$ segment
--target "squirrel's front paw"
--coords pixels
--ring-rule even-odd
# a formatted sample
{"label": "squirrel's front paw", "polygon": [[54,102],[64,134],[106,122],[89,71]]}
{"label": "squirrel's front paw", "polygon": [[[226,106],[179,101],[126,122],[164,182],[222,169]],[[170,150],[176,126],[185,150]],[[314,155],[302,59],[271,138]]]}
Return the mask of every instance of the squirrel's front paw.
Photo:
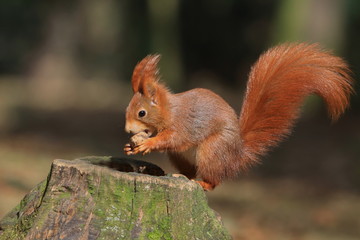
{"label": "squirrel's front paw", "polygon": [[150,152],[150,151],[145,148],[147,147],[141,146],[149,137],[149,136],[147,133],[143,132],[139,132],[131,137],[130,142],[131,143],[126,144],[124,148],[124,151],[126,155],[134,155],[140,152],[143,152],[143,154]]}
{"label": "squirrel's front paw", "polygon": [[144,155],[150,153],[153,147],[152,141],[148,140],[146,140],[141,143],[135,146],[133,144],[129,143],[125,145],[124,150],[125,154],[128,155],[134,155],[140,153],[141,153]]}
{"label": "squirrel's front paw", "polygon": [[151,139],[148,139],[146,140],[139,144],[140,145],[135,146],[133,150],[134,154],[141,153],[144,155],[150,153],[153,148],[153,141],[152,143]]}

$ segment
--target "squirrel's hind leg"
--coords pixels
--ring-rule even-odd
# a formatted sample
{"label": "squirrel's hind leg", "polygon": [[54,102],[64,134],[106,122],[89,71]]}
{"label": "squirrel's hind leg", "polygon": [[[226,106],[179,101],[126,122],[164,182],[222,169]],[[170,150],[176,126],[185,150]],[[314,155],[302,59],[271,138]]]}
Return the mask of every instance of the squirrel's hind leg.
{"label": "squirrel's hind leg", "polygon": [[235,176],[237,174],[239,167],[239,161],[236,161],[237,146],[236,139],[231,139],[225,134],[218,133],[211,136],[204,140],[198,147],[196,158],[197,158],[197,175],[203,180],[198,183],[206,190],[211,190],[221,183],[223,179]]}

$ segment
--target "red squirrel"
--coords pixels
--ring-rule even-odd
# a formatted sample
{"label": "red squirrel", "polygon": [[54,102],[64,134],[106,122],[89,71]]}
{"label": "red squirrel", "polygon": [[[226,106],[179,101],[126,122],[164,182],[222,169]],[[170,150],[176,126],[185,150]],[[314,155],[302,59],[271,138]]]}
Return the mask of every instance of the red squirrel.
{"label": "red squirrel", "polygon": [[141,153],[145,154],[154,151],[166,151],[172,164],[184,175],[191,179],[199,177],[203,180],[197,182],[206,190],[212,190],[224,179],[234,177],[240,172],[259,162],[259,158],[275,146],[289,134],[299,114],[300,108],[305,97],[311,94],[316,94],[322,97],[326,103],[330,117],[335,121],[349,105],[349,97],[353,91],[349,68],[343,60],[323,50],[316,44],[283,44],[272,48],[263,53],[252,67],[249,75],[246,92],[239,117],[224,99],[210,90],[199,88],[180,93],[174,94],[159,80],[157,64],[160,59],[160,55],[149,55],[137,64],[134,70],[131,81],[134,94],[126,111],[126,123],[125,130],[133,134],[144,133],[149,137],[135,147],[126,143],[124,150],[127,155]]}

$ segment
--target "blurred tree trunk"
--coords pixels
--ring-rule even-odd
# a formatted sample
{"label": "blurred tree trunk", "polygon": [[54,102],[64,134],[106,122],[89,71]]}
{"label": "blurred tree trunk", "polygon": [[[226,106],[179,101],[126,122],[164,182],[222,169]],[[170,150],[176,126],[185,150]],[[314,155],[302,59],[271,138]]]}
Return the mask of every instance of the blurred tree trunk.
{"label": "blurred tree trunk", "polygon": [[[61,109],[72,108],[80,105],[86,105],[86,101],[91,102],[86,98],[91,98],[95,88],[97,87],[100,93],[102,87],[112,89],[114,85],[111,81],[118,78],[119,68],[119,47],[121,46],[120,35],[122,31],[123,21],[122,9],[119,7],[120,3],[115,0],[95,1],[97,0],[78,0],[70,3],[66,2],[61,2],[48,6],[47,22],[47,26],[44,32],[44,43],[41,49],[38,50],[38,55],[33,64],[31,69],[29,86],[31,95],[30,100],[35,106],[47,109]],[[96,97],[98,102],[102,102],[104,98]],[[109,89],[105,89],[104,92],[111,92]]]}
{"label": "blurred tree trunk", "polygon": [[159,62],[162,67],[161,71],[162,75],[173,89],[179,89],[183,80],[183,72],[181,59],[181,55],[179,29],[179,0],[148,0],[149,10],[149,15],[151,34],[150,38],[151,42],[151,50],[155,53],[163,54],[163,60]]}
{"label": "blurred tree trunk", "polygon": [[78,15],[78,4],[74,3],[70,6],[59,4],[54,5],[49,11],[47,17],[47,26],[44,31],[44,42],[42,47],[38,51],[38,55],[32,66],[30,80],[29,84],[32,104],[46,108],[59,108],[65,105],[70,105],[74,101],[73,97],[76,96],[76,85],[79,78],[79,63],[76,61],[75,54],[80,35],[81,19]]}
{"label": "blurred tree trunk", "polygon": [[295,0],[281,0],[279,6],[278,15],[275,26],[274,36],[273,38],[275,43],[287,41],[301,41],[318,42],[327,48],[334,49],[337,51],[341,51],[343,46],[345,26],[345,14],[347,1],[339,0],[305,0],[301,1]]}

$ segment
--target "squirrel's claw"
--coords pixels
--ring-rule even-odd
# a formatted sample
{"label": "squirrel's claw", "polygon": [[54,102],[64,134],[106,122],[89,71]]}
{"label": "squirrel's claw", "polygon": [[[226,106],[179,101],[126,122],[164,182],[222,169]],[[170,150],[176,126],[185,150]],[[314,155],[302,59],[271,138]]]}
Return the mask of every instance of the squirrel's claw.
{"label": "squirrel's claw", "polygon": [[196,179],[191,179],[191,181],[193,181],[197,183],[202,187],[204,191],[212,191],[216,186],[216,184],[212,184],[204,181],[194,180]]}
{"label": "squirrel's claw", "polygon": [[126,155],[134,155],[134,153],[135,155],[134,150],[130,144],[129,143],[125,145],[124,150],[124,151]]}

